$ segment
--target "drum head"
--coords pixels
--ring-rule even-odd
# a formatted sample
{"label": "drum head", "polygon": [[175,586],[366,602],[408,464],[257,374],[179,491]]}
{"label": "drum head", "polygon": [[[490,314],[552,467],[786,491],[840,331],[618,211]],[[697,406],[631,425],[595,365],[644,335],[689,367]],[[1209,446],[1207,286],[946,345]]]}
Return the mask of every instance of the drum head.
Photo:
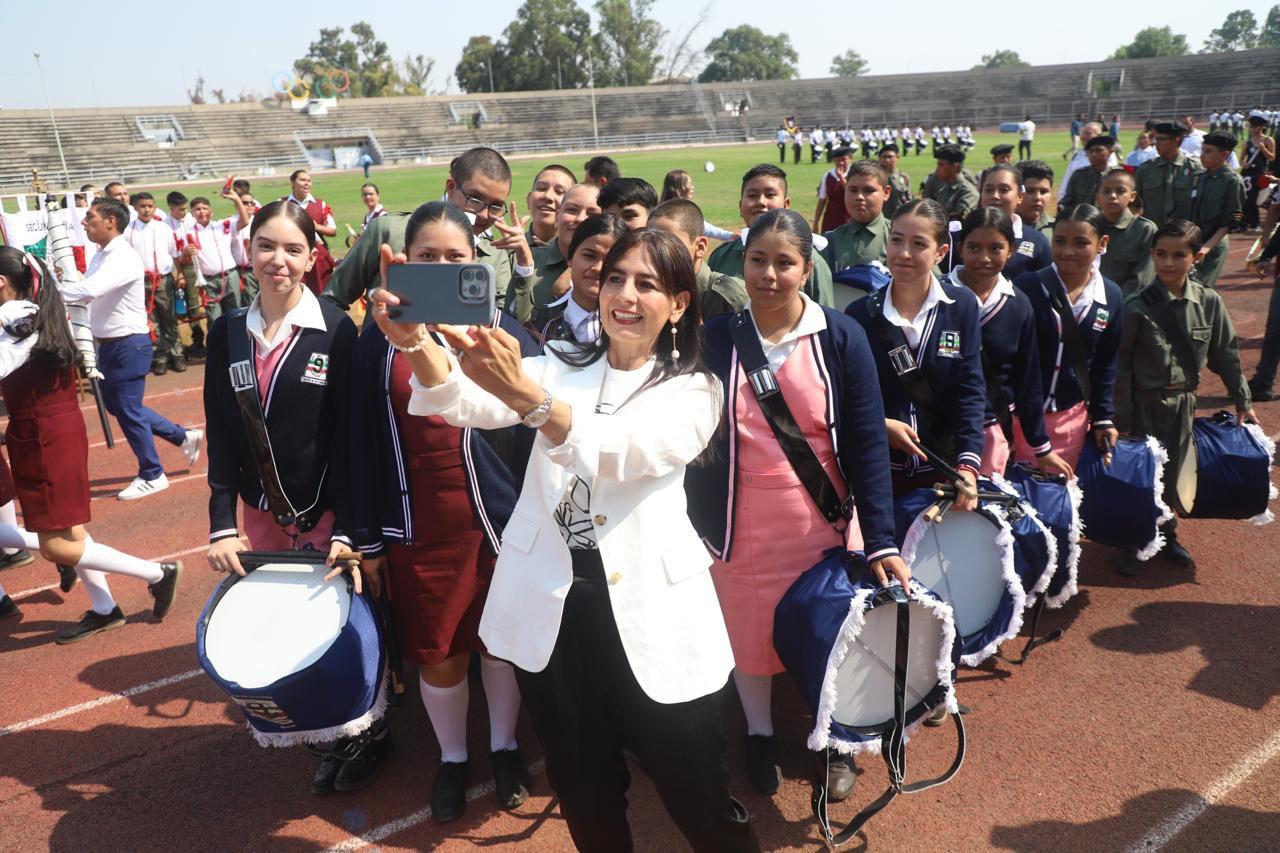
{"label": "drum head", "polygon": [[1179,467],[1176,485],[1176,494],[1179,505],[1178,509],[1184,515],[1190,515],[1194,509],[1198,479],[1198,460],[1196,444],[1193,439],[1187,443],[1187,453]]}
{"label": "drum head", "polygon": [[[837,670],[838,697],[832,713],[834,721],[846,726],[877,726],[891,720],[894,714],[894,678],[897,630],[897,606],[882,606],[868,610],[861,633],[849,644],[847,654]],[[910,638],[905,696],[908,710],[919,704],[938,684],[938,654],[943,645],[943,624],[933,612],[913,602],[910,606]]]}
{"label": "drum head", "polygon": [[1006,591],[1007,585],[1003,575],[1004,553],[997,543],[1000,527],[983,513],[951,510],[938,524],[917,520],[914,525],[923,525],[924,529],[911,565],[912,576],[933,591],[954,609],[957,634],[966,639],[981,631],[991,623]]}
{"label": "drum head", "polygon": [[321,562],[316,565],[266,564],[232,584],[215,606],[209,618],[205,634],[206,659],[221,678],[248,688],[262,688],[313,664],[328,650],[347,621],[352,600],[345,579],[323,580],[327,570]]}

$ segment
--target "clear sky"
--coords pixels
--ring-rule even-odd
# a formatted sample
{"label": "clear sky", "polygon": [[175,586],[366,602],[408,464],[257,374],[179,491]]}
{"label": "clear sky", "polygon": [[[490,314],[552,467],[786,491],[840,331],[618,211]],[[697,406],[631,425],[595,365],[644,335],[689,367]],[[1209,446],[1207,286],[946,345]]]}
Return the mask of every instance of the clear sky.
{"label": "clear sky", "polygon": [[[520,0],[490,0],[484,4],[434,0],[374,4],[313,0],[301,5],[274,0],[128,4],[50,0],[2,4],[0,13],[10,49],[0,72],[0,108],[39,108],[45,104],[31,51],[40,51],[51,100],[58,108],[133,105],[182,105],[198,71],[207,79],[206,90],[222,88],[230,98],[242,91],[270,92],[273,73],[291,68],[323,26],[345,26],[366,19],[398,60],[418,52],[437,59],[431,88],[443,90],[469,36],[483,34],[499,38]],[[1100,61],[1144,26],[1168,24],[1196,50],[1231,8],[1249,8],[1261,23],[1274,0],[1231,0],[1221,5],[1189,1],[1097,3],[938,1],[791,4],[777,0],[710,0],[711,17],[695,40],[702,45],[728,27],[748,22],[770,33],[787,32],[800,57],[801,77],[829,76],[831,57],[853,47],[869,60],[871,74],[965,69],[977,63],[985,53],[1009,47],[1033,64]],[[683,32],[696,20],[705,0],[655,0],[654,16],[672,32]],[[907,46],[927,40],[931,29],[943,34],[941,43]],[[1042,23],[1035,23],[1027,7],[1046,10]],[[803,18],[780,10],[800,8],[813,10]],[[472,13],[481,7],[489,13],[484,19]],[[589,11],[592,0],[578,0]]]}

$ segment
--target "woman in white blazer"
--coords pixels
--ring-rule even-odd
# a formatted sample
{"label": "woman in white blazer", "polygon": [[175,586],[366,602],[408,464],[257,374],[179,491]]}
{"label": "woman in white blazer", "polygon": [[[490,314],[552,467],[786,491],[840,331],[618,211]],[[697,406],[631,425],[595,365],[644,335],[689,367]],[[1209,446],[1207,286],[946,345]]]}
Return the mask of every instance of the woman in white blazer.
{"label": "woman in white blazer", "polygon": [[[546,750],[547,772],[576,845],[583,850],[631,850],[625,795],[630,779],[622,749],[631,751],[651,778],[673,819],[695,850],[758,850],[744,807],[729,796],[716,693],[726,682],[734,661],[709,569],[711,560],[688,519],[683,486],[685,467],[701,454],[718,427],[722,405],[718,382],[701,367],[696,279],[686,247],[666,233],[644,228],[629,232],[616,243],[603,264],[600,299],[602,337],[592,344],[552,341],[543,356],[521,359],[517,342],[500,329],[437,327],[446,347],[423,327],[393,322],[396,297],[380,288],[372,293],[376,323],[413,366],[411,414],[441,416],[454,426],[494,429],[522,422],[539,431],[519,500],[506,527],[478,633],[489,654],[513,662],[536,731]],[[383,267],[402,260],[383,247]]]}

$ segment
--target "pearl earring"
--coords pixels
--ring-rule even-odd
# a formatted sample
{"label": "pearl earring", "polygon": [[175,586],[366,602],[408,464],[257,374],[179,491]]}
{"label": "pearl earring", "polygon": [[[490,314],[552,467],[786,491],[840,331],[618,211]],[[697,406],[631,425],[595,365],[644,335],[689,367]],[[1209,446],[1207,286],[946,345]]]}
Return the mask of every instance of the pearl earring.
{"label": "pearl earring", "polygon": [[677,343],[677,325],[673,322],[670,327],[672,338],[672,348],[671,357],[673,361],[678,361],[680,357],[680,352]]}

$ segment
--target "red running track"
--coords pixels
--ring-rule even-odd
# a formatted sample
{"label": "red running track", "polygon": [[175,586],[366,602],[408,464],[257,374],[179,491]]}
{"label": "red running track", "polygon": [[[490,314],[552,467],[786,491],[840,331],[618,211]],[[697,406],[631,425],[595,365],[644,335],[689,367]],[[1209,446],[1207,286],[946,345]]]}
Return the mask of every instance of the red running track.
{"label": "red running track", "polygon": [[[302,750],[263,750],[254,744],[233,707],[197,668],[193,624],[217,579],[203,563],[207,495],[203,460],[190,472],[176,447],[161,447],[173,486],[164,494],[126,505],[112,497],[135,474],[135,463],[125,445],[90,450],[95,538],[144,557],[182,554],[187,567],[178,602],[163,624],[149,616],[150,599],[141,583],[118,579],[111,584],[131,623],[76,646],[56,647],[52,636],[88,606],[79,587],[66,597],[57,591],[55,570],[42,561],[0,576],[24,610],[21,620],[0,623],[0,850],[313,849],[332,847],[461,850],[481,846],[563,850],[571,845],[542,772],[535,777],[533,798],[515,813],[497,812],[488,789],[487,734],[480,684],[473,683],[471,803],[463,819],[446,827],[433,824],[426,806],[438,751],[416,694],[411,690],[394,730],[396,750],[376,784],[360,793],[314,797],[307,788],[315,760]],[[960,699],[971,706],[969,758],[952,784],[900,800],[870,824],[865,846],[882,850],[1275,850],[1280,832],[1280,595],[1280,526],[1191,521],[1180,526],[1181,537],[1198,559],[1193,572],[1154,563],[1135,581],[1111,573],[1109,549],[1086,545],[1081,567],[1081,593],[1062,610],[1047,614],[1045,628],[1067,627],[1065,639],[1037,651],[1027,667],[990,666],[960,674]],[[726,690],[724,714],[735,793],[748,805],[765,849],[815,850],[821,847],[808,811],[811,758],[802,747],[811,719],[789,683],[779,678],[776,705],[784,786],[772,800],[750,792],[742,773],[743,718]],[[1247,366],[1257,358],[1271,283],[1227,275],[1221,286],[1241,336]],[[200,368],[149,380],[149,404],[187,426],[201,423]],[[631,800],[638,849],[685,850],[638,767]],[[908,747],[910,778],[932,775],[944,766],[953,741],[949,728],[921,732]],[[884,788],[884,766],[868,759],[852,802],[834,808],[837,818],[850,816]],[[1205,413],[1224,406],[1221,385],[1210,375],[1201,400]],[[1280,404],[1257,407],[1269,433],[1280,431]],[[541,770],[541,753],[526,724],[520,728],[526,756]],[[102,441],[93,409],[85,407],[92,442]]]}

